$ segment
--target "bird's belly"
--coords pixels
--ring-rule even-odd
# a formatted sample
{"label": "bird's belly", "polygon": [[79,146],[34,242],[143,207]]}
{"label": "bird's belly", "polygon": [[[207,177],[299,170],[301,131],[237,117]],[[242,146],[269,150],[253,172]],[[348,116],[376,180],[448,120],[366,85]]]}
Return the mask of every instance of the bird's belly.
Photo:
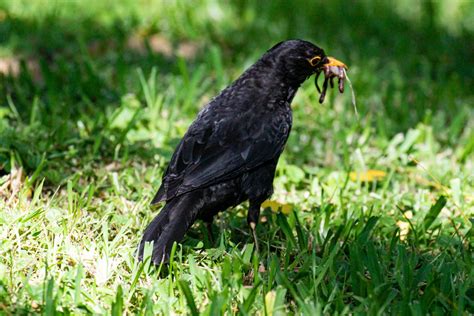
{"label": "bird's belly", "polygon": [[235,206],[247,199],[247,198],[243,193],[241,189],[241,176],[233,179],[216,184],[206,188],[202,189],[202,197],[205,201],[204,206],[199,213],[198,218],[209,221],[219,212],[231,207]]}
{"label": "bird's belly", "polygon": [[222,182],[200,190],[203,207],[199,210],[198,218],[208,221],[212,221],[212,218],[219,212],[235,206],[247,200],[259,201],[261,202],[271,196],[273,189],[273,179],[276,165],[275,161],[254,170],[245,173],[240,176],[230,180]]}

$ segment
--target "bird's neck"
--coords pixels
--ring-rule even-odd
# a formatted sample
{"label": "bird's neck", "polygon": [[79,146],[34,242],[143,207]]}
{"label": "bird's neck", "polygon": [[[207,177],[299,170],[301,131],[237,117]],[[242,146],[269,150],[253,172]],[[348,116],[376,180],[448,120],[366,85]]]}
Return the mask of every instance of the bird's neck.
{"label": "bird's neck", "polygon": [[271,87],[272,91],[278,91],[276,94],[279,98],[284,99],[291,103],[292,100],[298,89],[304,82],[307,78],[306,76],[302,77],[295,74],[290,70],[286,69],[282,67],[277,67],[271,64],[264,63],[259,67],[258,66],[260,72],[268,74],[269,77],[272,78],[272,82],[266,85],[269,87]]}
{"label": "bird's neck", "polygon": [[236,95],[249,102],[241,102],[241,104],[251,104],[254,106],[260,105],[271,108],[280,107],[287,107],[292,101],[298,89],[305,80],[296,80],[292,78],[282,70],[263,63],[257,63],[242,74],[233,84],[223,91],[222,95],[225,97],[233,97]]}
{"label": "bird's neck", "polygon": [[282,74],[275,74],[273,77],[273,81],[267,88],[273,97],[277,100],[283,100],[289,103],[291,103],[294,97],[302,82],[301,83],[293,80],[291,80]]}

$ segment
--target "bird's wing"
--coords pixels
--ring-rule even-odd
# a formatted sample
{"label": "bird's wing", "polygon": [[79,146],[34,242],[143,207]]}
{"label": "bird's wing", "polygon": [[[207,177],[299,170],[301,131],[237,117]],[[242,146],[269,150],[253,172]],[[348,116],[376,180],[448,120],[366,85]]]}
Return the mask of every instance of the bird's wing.
{"label": "bird's wing", "polygon": [[152,203],[166,200],[196,189],[206,187],[230,179],[259,166],[278,157],[282,152],[291,128],[291,112],[282,112],[280,116],[270,112],[265,115],[258,115],[250,111],[235,113],[235,111],[221,112],[211,109],[203,112],[191,126],[179,144],[164,175],[162,184]]}

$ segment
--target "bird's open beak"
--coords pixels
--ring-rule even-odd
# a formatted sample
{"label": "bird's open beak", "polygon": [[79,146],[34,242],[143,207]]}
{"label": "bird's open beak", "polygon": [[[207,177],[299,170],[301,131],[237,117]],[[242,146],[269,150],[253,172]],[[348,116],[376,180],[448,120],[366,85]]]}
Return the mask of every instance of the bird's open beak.
{"label": "bird's open beak", "polygon": [[327,57],[328,62],[325,64],[324,65],[324,66],[331,67],[331,66],[338,67],[343,67],[344,69],[348,69],[348,67],[342,62],[332,57]]}

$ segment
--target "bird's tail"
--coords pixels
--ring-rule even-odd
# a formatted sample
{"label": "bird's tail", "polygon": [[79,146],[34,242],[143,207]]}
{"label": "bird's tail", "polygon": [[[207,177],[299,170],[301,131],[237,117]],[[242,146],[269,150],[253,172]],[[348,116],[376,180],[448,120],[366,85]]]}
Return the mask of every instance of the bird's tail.
{"label": "bird's tail", "polygon": [[158,265],[162,262],[168,262],[171,249],[174,242],[179,242],[184,236],[186,232],[196,219],[199,209],[194,194],[190,193],[177,197],[167,202],[161,211],[146,228],[139,246],[138,253],[139,260],[143,260],[143,255],[145,243],[153,241],[153,245],[152,260],[154,264]]}

